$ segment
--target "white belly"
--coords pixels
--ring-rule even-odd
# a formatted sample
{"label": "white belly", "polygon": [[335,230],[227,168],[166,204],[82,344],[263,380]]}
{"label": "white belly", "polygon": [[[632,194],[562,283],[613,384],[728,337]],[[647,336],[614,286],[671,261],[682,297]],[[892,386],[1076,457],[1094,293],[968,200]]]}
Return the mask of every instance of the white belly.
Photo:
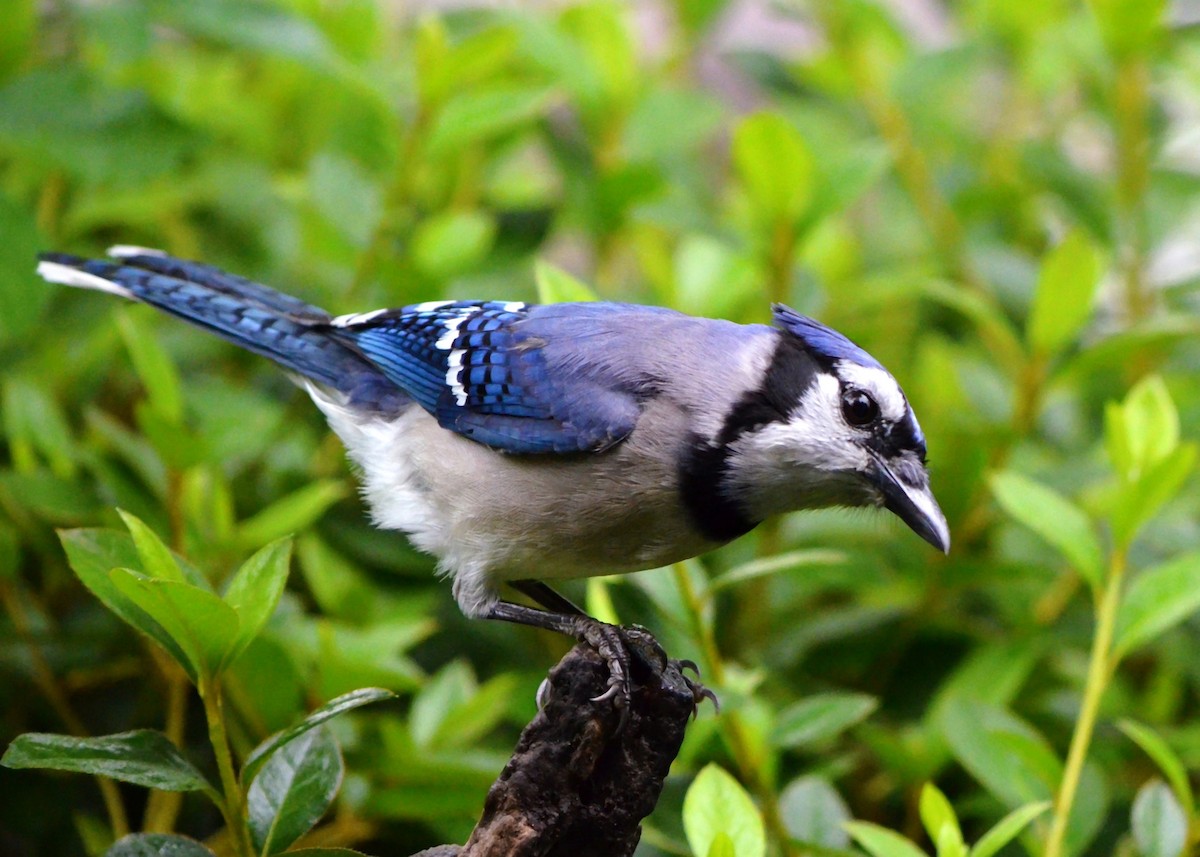
{"label": "white belly", "polygon": [[678,498],[676,469],[680,450],[655,447],[650,437],[679,438],[685,433],[669,429],[683,422],[684,415],[668,403],[650,403],[629,439],[606,453],[569,455],[510,455],[498,453],[440,427],[432,416],[414,405],[393,421],[363,419],[317,391],[313,395],[363,474],[364,492],[377,526],[404,531],[418,548],[439,557],[441,571],[453,577],[456,599],[469,616],[486,612],[498,597],[497,586],[504,580],[569,578],[647,569],[694,556],[716,545],[695,531]]}

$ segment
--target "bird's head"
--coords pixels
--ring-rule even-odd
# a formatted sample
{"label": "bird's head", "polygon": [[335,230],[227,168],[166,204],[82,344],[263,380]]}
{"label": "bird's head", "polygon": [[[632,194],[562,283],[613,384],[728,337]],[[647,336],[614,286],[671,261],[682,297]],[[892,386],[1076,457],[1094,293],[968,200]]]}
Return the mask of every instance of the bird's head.
{"label": "bird's head", "polygon": [[761,386],[737,405],[725,430],[727,488],[750,517],[759,520],[782,511],[828,506],[874,506],[887,508],[930,544],[947,552],[950,538],[947,522],[930,488],[924,436],[915,415],[897,381],[876,359],[839,333],[782,305],[774,306],[774,318],[781,331],[774,357]]}

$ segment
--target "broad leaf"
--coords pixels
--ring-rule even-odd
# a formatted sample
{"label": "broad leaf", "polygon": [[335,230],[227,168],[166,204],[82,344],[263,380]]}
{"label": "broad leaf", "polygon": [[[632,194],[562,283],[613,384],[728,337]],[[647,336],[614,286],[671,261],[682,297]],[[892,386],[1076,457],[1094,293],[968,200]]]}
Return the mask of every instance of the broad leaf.
{"label": "broad leaf", "polygon": [[8,747],[0,763],[9,768],[44,768],[97,775],[166,791],[204,791],[214,795],[213,787],[166,736],[155,730],[137,730],[107,736],[83,738],[58,734],[28,733],[18,736]]}
{"label": "broad leaf", "polygon": [[1196,805],[1186,769],[1179,757],[1159,735],[1148,727],[1130,719],[1123,719],[1118,722],[1118,727],[1146,753],[1156,764],[1171,785],[1185,812],[1189,819],[1193,814]]}
{"label": "broad leaf", "polygon": [[109,577],[112,568],[137,565],[140,559],[130,536],[115,530],[103,529],[59,530],[59,536],[72,568],[83,584],[108,608],[128,624],[151,638],[166,650],[176,662],[182,664],[192,678],[197,679],[188,657],[176,640],[156,619],[120,590]]}
{"label": "broad leaf", "polygon": [[734,130],[731,153],[734,166],[758,215],[768,224],[796,221],[804,212],[812,199],[814,167],[813,159],[799,132],[787,119],[775,113],[761,112],[748,117]]}
{"label": "broad leaf", "polygon": [[195,840],[175,834],[151,833],[140,833],[124,836],[104,852],[104,857],[215,857],[214,852]]}
{"label": "broad leaf", "polygon": [[992,490],[998,501],[1008,514],[1033,531],[1059,551],[1093,588],[1098,589],[1103,585],[1103,556],[1099,540],[1092,524],[1083,511],[1060,494],[1044,485],[1014,472],[1000,472],[992,475],[990,482]]}
{"label": "broad leaf", "polygon": [[261,549],[244,563],[230,581],[223,599],[237,614],[239,625],[236,637],[228,654],[227,663],[235,660],[259,633],[273,613],[283,592],[289,572],[292,545],[291,538],[277,541]]}
{"label": "broad leaf", "polygon": [[1144,572],[1135,578],[1118,609],[1114,648],[1114,655],[1120,657],[1160,635],[1200,610],[1200,551],[1193,551]]}
{"label": "broad leaf", "polygon": [[1135,481],[1122,485],[1111,514],[1114,541],[1121,547],[1127,547],[1137,536],[1143,526],[1156,515],[1161,508],[1176,495],[1193,469],[1197,455],[1197,448],[1194,444],[1188,443],[1176,447],[1162,458],[1141,471]]}
{"label": "broad leaf", "polygon": [[1052,805],[1048,800],[1036,803],[1028,804],[1012,811],[985,833],[970,851],[970,857],[992,857],[1023,831],[1032,821],[1049,810]]}
{"label": "broad leaf", "polygon": [[765,834],[762,818],[750,797],[737,781],[725,771],[714,764],[709,764],[696,776],[685,797],[683,811],[683,823],[688,844],[696,855],[707,855],[718,834],[724,833],[732,840],[738,857],[765,857]]}
{"label": "broad leaf", "polygon": [[149,577],[180,582],[187,582],[182,571],[168,548],[153,530],[137,517],[119,508],[118,512],[130,533],[140,559],[140,569]]}
{"label": "broad leaf", "polygon": [[1041,271],[1027,325],[1027,334],[1030,344],[1036,351],[1046,354],[1056,353],[1068,345],[1076,336],[1091,314],[1100,272],[1098,253],[1083,230],[1078,229],[1068,235],[1046,258]]}
{"label": "broad leaf", "polygon": [[830,739],[869,716],[876,709],[878,702],[875,698],[864,694],[848,693],[824,693],[808,697],[780,712],[771,738],[775,746],[791,748],[816,744]]}
{"label": "broad leaf", "polygon": [[544,111],[549,102],[551,90],[541,87],[516,86],[506,83],[483,88],[475,88],[452,96],[436,117],[426,141],[428,153],[435,156],[460,151],[464,147],[509,131],[532,120]]}
{"label": "broad leaf", "polygon": [[1132,807],[1131,818],[1132,833],[1141,857],[1180,857],[1184,854],[1188,839],[1188,820],[1171,789],[1159,779],[1147,783],[1138,791]]}
{"label": "broad leaf", "polygon": [[344,772],[343,760],[337,743],[327,727],[321,726],[290,742],[272,755],[255,777],[247,793],[248,822],[256,848],[266,855],[281,852],[311,828],[324,814],[337,794]]}
{"label": "broad leaf", "polygon": [[540,260],[535,264],[535,277],[539,303],[550,304],[569,302],[591,302],[599,299],[590,287],[566,271],[546,261]]}
{"label": "broad leaf", "polygon": [[380,688],[362,688],[335,698],[312,712],[301,722],[269,738],[253,750],[246,761],[241,774],[243,784],[252,781],[261,767],[277,750],[323,723],[340,714],[371,703],[395,698],[395,694],[388,690]]}
{"label": "broad leaf", "polygon": [[846,828],[852,838],[873,857],[928,857],[925,853],[909,840],[899,834],[875,824],[867,822],[855,821],[846,824]]}
{"label": "broad leaf", "polygon": [[843,828],[844,823],[851,820],[850,812],[844,801],[830,782],[822,777],[809,775],[796,779],[785,788],[779,798],[779,811],[788,834],[793,838],[807,844],[833,849],[845,849],[849,844],[849,836]]}
{"label": "broad leaf", "polygon": [[155,620],[171,637],[187,657],[182,664],[190,673],[202,679],[212,676],[220,670],[238,634],[238,617],[232,608],[213,593],[186,583],[150,578],[128,569],[114,569],[109,576],[115,587]]}
{"label": "broad leaf", "polygon": [[283,497],[239,525],[236,540],[239,547],[253,550],[307,528],[317,521],[329,507],[347,495],[347,486],[342,480],[326,479],[309,484]]}
{"label": "broad leaf", "polygon": [[922,822],[931,840],[939,844],[939,855],[943,852],[942,842],[947,839],[952,847],[961,847],[963,840],[960,826],[953,808],[943,793],[932,783],[926,783],[922,790],[919,802],[919,811]]}

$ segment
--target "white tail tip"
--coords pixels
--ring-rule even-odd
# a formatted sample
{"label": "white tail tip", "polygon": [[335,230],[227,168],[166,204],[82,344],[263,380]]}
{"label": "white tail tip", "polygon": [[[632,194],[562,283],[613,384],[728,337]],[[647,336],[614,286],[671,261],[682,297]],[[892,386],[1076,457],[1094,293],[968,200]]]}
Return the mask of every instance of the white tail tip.
{"label": "white tail tip", "polygon": [[48,282],[75,287],[101,291],[131,299],[136,299],[132,292],[117,283],[64,264],[50,261],[40,261],[36,270],[37,274]]}

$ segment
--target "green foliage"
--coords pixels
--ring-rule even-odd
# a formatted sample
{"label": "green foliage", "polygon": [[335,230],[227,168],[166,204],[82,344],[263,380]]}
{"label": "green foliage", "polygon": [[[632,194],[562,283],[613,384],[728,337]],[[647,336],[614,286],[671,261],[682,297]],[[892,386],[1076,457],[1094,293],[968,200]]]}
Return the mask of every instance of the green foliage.
{"label": "green foliage", "polygon": [[[154,245],[274,284],[338,313],[451,297],[639,301],[742,322],[764,322],[774,300],[830,322],[876,355],[902,382],[927,434],[934,489],[949,517],[955,549],[943,559],[883,513],[802,513],[675,569],[565,585],[572,599],[655,632],[673,656],[693,658],[723,701],[720,714],[700,713],[646,829],[638,857],[827,853],[1000,855],[1180,854],[1200,843],[1195,791],[1200,759],[1200,525],[1197,267],[1191,262],[1198,182],[1187,149],[1200,103],[1195,30],[1158,0],[941,3],[941,18],[917,23],[880,0],[765,4],[766,26],[748,28],[726,0],[669,4],[656,16],[611,1],[398,13],[383,0],[45,4],[12,0],[0,29],[0,701],[7,749],[0,778],[5,845],[27,853],[197,854],[301,848],[309,840],[398,854],[465,838],[561,644],[460,618],[430,560],[367,522],[341,451],[314,409],[264,361],[149,310],[36,280],[36,250],[97,254],[112,242]],[[144,802],[112,778],[152,788]],[[300,574],[287,583],[292,533]],[[394,692],[402,704],[363,711]]]}

